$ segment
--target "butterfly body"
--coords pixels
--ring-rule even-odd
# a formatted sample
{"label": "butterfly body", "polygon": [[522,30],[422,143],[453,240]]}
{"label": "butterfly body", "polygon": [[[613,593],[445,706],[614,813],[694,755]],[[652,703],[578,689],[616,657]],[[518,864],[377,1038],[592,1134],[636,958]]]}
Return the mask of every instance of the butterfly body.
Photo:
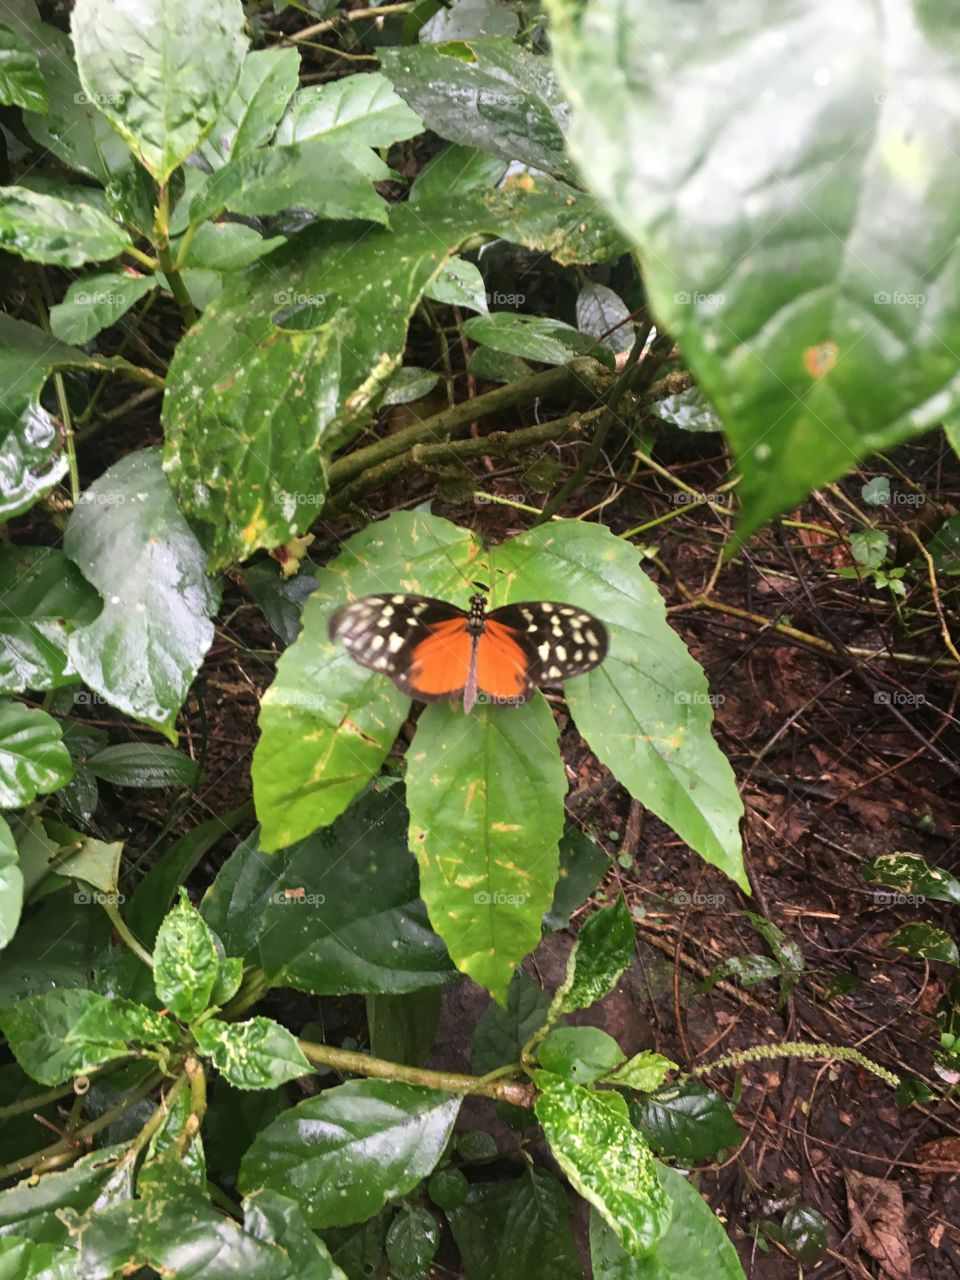
{"label": "butterfly body", "polygon": [[330,639],[341,640],[352,657],[365,667],[388,676],[407,695],[424,702],[461,699],[468,714],[477,701],[514,706],[529,700],[539,684],[562,680],[592,669],[605,658],[608,642],[606,629],[594,616],[569,604],[543,601],[512,604],[487,612],[485,596],[478,593],[471,598],[469,612],[445,601],[418,595],[373,595],[343,606],[335,612],[329,623]]}

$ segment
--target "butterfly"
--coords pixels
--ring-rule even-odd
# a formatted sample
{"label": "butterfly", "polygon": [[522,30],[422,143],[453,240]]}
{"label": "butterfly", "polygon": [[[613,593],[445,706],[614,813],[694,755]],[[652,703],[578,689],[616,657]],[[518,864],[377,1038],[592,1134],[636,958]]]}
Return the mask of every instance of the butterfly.
{"label": "butterfly", "polygon": [[466,714],[479,702],[515,706],[528,700],[540,684],[567,679],[591,670],[604,660],[608,647],[607,629],[592,615],[570,604],[542,601],[512,604],[487,612],[485,594],[472,595],[468,612],[446,601],[419,595],[370,595],[336,609],[328,625],[331,641],[341,640],[352,657],[363,666],[389,677],[402,692],[422,702],[462,699]]}

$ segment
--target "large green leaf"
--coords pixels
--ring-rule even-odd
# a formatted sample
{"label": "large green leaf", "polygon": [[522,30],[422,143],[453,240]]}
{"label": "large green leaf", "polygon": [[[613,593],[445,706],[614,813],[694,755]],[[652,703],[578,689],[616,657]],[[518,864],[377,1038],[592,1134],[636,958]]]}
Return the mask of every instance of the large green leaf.
{"label": "large green leaf", "polygon": [[100,261],[115,257],[131,243],[127,233],[90,204],[37,193],[23,187],[10,186],[0,188],[0,248],[7,249],[28,260],[65,267],[77,267],[88,261]]}
{"label": "large green leaf", "polygon": [[418,889],[416,866],[407,848],[407,813],[396,789],[364,795],[332,826],[276,855],[263,855],[253,838],[242,843],[217,877],[203,902],[203,915],[232,954],[241,954],[264,968],[274,985],[288,985],[318,994],[401,993],[442,984],[454,975],[442,942],[430,928]]}
{"label": "large green leaf", "polygon": [[216,1019],[207,1020],[197,1030],[197,1045],[200,1053],[211,1058],[214,1065],[230,1084],[239,1089],[269,1089],[311,1072],[312,1068],[300,1049],[295,1038],[286,1028],[267,1017],[255,1017],[243,1023],[229,1023]]}
{"label": "large green leaf", "polygon": [[131,271],[103,273],[78,279],[71,284],[62,302],[50,309],[51,329],[57,337],[66,342],[83,343],[89,341],[104,329],[112,325],[140,299],[156,288],[157,283],[154,277]]}
{"label": "large green leaf", "polygon": [[631,1105],[631,1117],[657,1152],[680,1160],[691,1161],[712,1158],[720,1149],[737,1147],[743,1136],[734,1118],[729,1105],[721,1096],[698,1081],[689,1079],[679,1084],[663,1087],[653,1094],[635,1100]]}
{"label": "large green leaf", "polygon": [[129,1179],[117,1164],[126,1151],[126,1145],[106,1147],[82,1157],[67,1170],[46,1173],[38,1179],[28,1178],[0,1194],[0,1235],[8,1238],[11,1234],[27,1236],[39,1243],[67,1243],[69,1231],[58,1213],[67,1209],[84,1210],[96,1202],[100,1212],[115,1199],[129,1194]]}
{"label": "large green leaf", "polygon": [[326,495],[326,461],[369,417],[401,360],[409,319],[422,294],[464,240],[479,234],[507,237],[565,262],[601,260],[620,252],[622,242],[603,217],[596,217],[592,200],[549,178],[524,175],[523,181],[502,191],[476,190],[451,207],[449,199],[392,208],[389,228],[318,226],[300,233],[263,263],[228,281],[222,294],[178,345],[170,370],[164,404],[167,471],[187,514],[211,529],[212,564],[218,567],[247,556],[259,547],[281,545],[313,523]]}
{"label": "large green leaf", "polygon": [[583,1271],[577,1256],[570,1223],[571,1207],[569,1198],[558,1180],[544,1169],[529,1167],[521,1178],[505,1182],[473,1184],[464,1203],[446,1215],[461,1254],[468,1280],[569,1280],[583,1280]]}
{"label": "large green leaf", "polygon": [[547,1071],[579,1084],[587,1084],[605,1076],[626,1061],[625,1055],[611,1036],[598,1028],[587,1026],[562,1026],[553,1029],[540,1044],[537,1051],[538,1062]]}
{"label": "large green leaf", "polygon": [[0,547],[0,692],[21,692],[26,689],[45,690],[74,682],[77,678],[70,668],[67,652],[67,637],[75,626],[90,623],[100,609],[100,598],[62,551],[44,547],[21,547],[8,544]]}
{"label": "large green leaf", "polygon": [[138,0],[137,5],[117,5],[110,0],[78,0],[73,9],[71,23],[80,74],[85,91],[160,184],[165,184],[173,170],[189,155],[214,124],[228,99],[239,74],[245,50],[241,0],[208,0],[200,7],[189,0]]}
{"label": "large green leaf", "polygon": [[747,889],[738,826],[742,810],[732,770],[710,733],[712,713],[704,674],[666,620],[663,598],[642,569],[635,549],[600,525],[571,521],[541,526],[495,549],[493,559],[506,601],[546,599],[568,601],[596,615],[607,627],[611,642],[606,660],[594,671],[565,683],[567,701],[578,728],[597,756],[638,800],[669,824],[691,847]]}
{"label": "large green leaf", "polygon": [[12,1235],[0,1239],[0,1276],[5,1280],[76,1280],[76,1255],[73,1250],[61,1249],[50,1243],[36,1243],[25,1236]]}
{"label": "large green leaf", "polygon": [[352,75],[324,84],[307,86],[296,93],[278,129],[276,140],[280,143],[302,142],[318,137],[337,149],[370,176],[381,180],[389,177],[391,171],[370,148],[385,148],[420,133],[424,127],[422,120],[398,97],[387,78],[378,73]]}
{"label": "large green leaf", "polygon": [[[960,19],[954,8],[897,0],[881,8],[869,0],[755,0],[731,6],[719,0],[681,5],[604,0],[580,8],[570,0],[552,0],[551,37],[555,64],[573,102],[569,146],[587,179],[642,250],[646,286],[656,316],[677,338],[724,423],[743,468],[741,536],[802,499],[811,489],[846,472],[860,459],[934,425],[958,405],[960,382],[954,355],[960,344],[956,188],[960,175],[960,113],[956,97]],[[623,137],[643,139],[643,145],[623,146]]]}
{"label": "large green leaf", "polygon": [[0,103],[12,104],[37,112],[46,112],[48,107],[47,98],[37,54],[25,38],[5,25],[0,25]]}
{"label": "large green leaf", "polygon": [[254,754],[252,773],[258,816],[263,826],[263,846],[268,849],[286,846],[337,817],[380,767],[408,713],[410,702],[389,681],[357,665],[342,647],[329,641],[328,624],[333,610],[349,598],[384,591],[403,591],[450,597],[467,581],[478,548],[470,534],[443,520],[418,513],[403,513],[369,526],[346,542],[340,555],[317,576],[317,590],[303,609],[303,632],[278,662],[276,680],[263,697],[260,721],[261,737]]}
{"label": "large green leaf", "polygon": [[662,1187],[672,1204],[671,1222],[654,1254],[643,1258],[636,1258],[625,1251],[612,1227],[595,1209],[590,1212],[590,1246],[594,1280],[693,1280],[696,1276],[714,1280],[746,1280],[736,1251],[720,1221],[693,1186],[677,1171],[658,1162],[657,1173]]}
{"label": "large green leaf", "polygon": [[367,1220],[390,1199],[407,1194],[435,1167],[447,1143],[460,1106],[459,1097],[401,1083],[366,1080],[339,1085],[286,1111],[259,1133],[242,1161],[239,1185],[247,1193],[261,1186],[295,1198],[312,1227],[338,1226]]}
{"label": "large green leaf", "polygon": [[186,897],[185,890],[181,889],[181,898],[164,920],[158,932],[154,949],[154,980],[157,996],[172,1013],[185,1021],[191,1021],[207,1008],[219,973],[220,961],[214,940],[207,925]]}
{"label": "large green leaf", "polygon": [[639,1258],[653,1250],[666,1231],[670,1220],[671,1203],[658,1181],[657,1164],[646,1143],[614,1102],[622,1103],[622,1099],[596,1093],[545,1072],[537,1072],[537,1082],[543,1089],[534,1106],[553,1154],[576,1190],[599,1210],[629,1254]]}
{"label": "large green leaf", "polygon": [[204,573],[203,550],[179,510],[162,471],[158,451],[150,449],[126,455],[86,490],[71,517],[64,539],[64,550],[104,598],[104,609],[94,623],[75,630],[67,641],[71,661],[84,682],[120,710],[160,729],[175,743],[174,721],[213,636],[211,618],[219,603],[219,587]]}
{"label": "large green leaf", "polygon": [[30,803],[39,795],[55,791],[70,779],[73,768],[67,748],[62,744],[60,724],[43,710],[31,709],[6,699],[0,699],[0,809],[18,808]]}
{"label": "large green leaf", "polygon": [[22,873],[18,866],[18,851],[8,824],[4,819],[0,816],[0,949],[6,947],[15,933],[20,917],[23,899],[24,883]]}
{"label": "large green leaf", "polygon": [[410,844],[419,861],[421,891],[435,929],[444,940],[457,966],[504,1003],[513,968],[539,942],[542,917],[552,903],[559,865],[559,841],[563,828],[563,799],[568,783],[557,743],[557,729],[549,705],[539,694],[531,703],[508,709],[478,706],[469,716],[440,703],[427,708],[419,719],[415,743],[407,758],[407,789],[410,812]]}
{"label": "large green leaf", "polygon": [[507,36],[493,36],[442,47],[427,45],[380,49],[381,66],[399,93],[435,132],[455,143],[468,142],[510,162],[520,161],[543,171],[573,174],[563,141],[569,109],[560,92],[549,59],[526,51]]}
{"label": "large green leaf", "polygon": [[581,929],[568,958],[565,980],[557,995],[556,1004],[560,1013],[566,1014],[588,1007],[609,994],[632,959],[637,945],[632,915],[621,892],[612,906],[589,916]]}
{"label": "large green leaf", "polygon": [[238,157],[269,141],[297,85],[300,66],[300,54],[295,48],[260,49],[246,54],[236,86],[200,150],[214,168],[219,168],[232,157]]}

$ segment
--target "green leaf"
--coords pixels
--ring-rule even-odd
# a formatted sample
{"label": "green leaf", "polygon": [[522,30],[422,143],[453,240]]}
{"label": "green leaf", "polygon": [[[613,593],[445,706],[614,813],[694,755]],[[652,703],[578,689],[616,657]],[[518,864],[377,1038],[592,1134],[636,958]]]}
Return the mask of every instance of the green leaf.
{"label": "green leaf", "polygon": [[513,37],[517,35],[520,20],[516,9],[500,0],[455,0],[450,7],[442,7],[419,29],[418,38],[421,43],[437,44],[498,35]]}
{"label": "green leaf", "polygon": [[[125,1039],[157,1040],[155,1015],[144,1009],[139,1017],[128,1001],[118,1001],[117,1011],[110,1012],[112,1002],[92,991],[70,989],[49,991],[22,999],[0,1010],[0,1026],[17,1061],[25,1072],[43,1085],[57,1085],[104,1062],[131,1054]],[[167,1028],[160,1027],[164,1039],[168,1038]],[[92,1010],[91,1019],[84,1018]]]}
{"label": "green leaf", "polygon": [[108,469],[84,494],[70,519],[64,539],[64,551],[104,597],[104,609],[95,622],[74,631],[67,642],[71,661],[86,684],[119,710],[160,729],[175,743],[174,721],[213,636],[211,618],[219,604],[219,588],[204,572],[202,549],[177,506],[162,471],[158,451],[151,449],[131,453]]}
{"label": "green leaf", "polygon": [[41,709],[30,709],[7,699],[0,699],[0,809],[18,808],[31,803],[38,794],[47,794],[64,785],[72,777],[73,768],[68,751],[61,741],[61,728],[57,721]]}
{"label": "green leaf", "polygon": [[[637,7],[628,0],[604,0],[586,6],[555,0],[548,5],[555,67],[571,98],[570,149],[584,176],[643,252],[645,285],[658,322],[672,333],[724,421],[743,473],[741,537],[875,452],[937,424],[956,407],[960,386],[949,353],[960,343],[960,301],[938,268],[955,245],[958,227],[952,195],[960,173],[960,124],[955,101],[958,22],[955,10],[897,5],[898,37],[891,42],[887,13],[866,0],[825,9],[819,0],[760,0],[732,11],[718,1],[688,7],[681,22],[668,4]],[[749,173],[730,181],[732,157],[748,156]],[[646,145],[624,149],[622,138],[643,138]],[[922,110],[911,87],[923,80]],[[769,45],[757,58],[758,31]]]}
{"label": "green leaf", "polygon": [[826,1220],[820,1212],[807,1206],[798,1206],[787,1211],[781,1225],[781,1240],[800,1262],[816,1262],[825,1254],[828,1245],[827,1226]]}
{"label": "green leaf", "polygon": [[610,866],[610,858],[579,827],[571,826],[565,830],[560,842],[560,868],[552,906],[548,914],[544,918],[544,926],[552,931],[568,927],[571,916],[591,895]]}
{"label": "green leaf", "polygon": [[455,965],[504,1003],[513,968],[540,940],[542,916],[551,904],[558,871],[558,844],[563,826],[562,800],[568,785],[557,742],[557,729],[549,706],[540,694],[531,702],[508,710],[479,706],[468,716],[441,704],[429,705],[420,717],[406,775],[410,822],[410,845],[420,864],[420,886],[433,926],[444,940]]}
{"label": "green leaf", "polygon": [[622,1087],[627,1087],[643,1093],[652,1092],[662,1085],[666,1074],[670,1071],[678,1069],[678,1064],[653,1051],[646,1050],[640,1052],[609,1075],[606,1079],[606,1083]]}
{"label": "green leaf", "polygon": [[[78,1019],[65,1031],[64,1040],[66,1045],[85,1049],[89,1046],[107,1045],[116,1054],[121,1056],[129,1051],[128,1045],[155,1045],[175,1042],[179,1038],[176,1024],[143,1005],[117,996],[105,997],[95,993],[75,991],[70,996],[85,995],[86,1001]],[[32,998],[41,1002],[44,996]]]}
{"label": "green leaf", "polygon": [[24,187],[0,187],[0,248],[7,249],[30,261],[66,267],[78,267],[88,261],[100,261],[118,256],[131,242],[126,232],[91,205],[36,193]]}
{"label": "green leaf", "polygon": [[863,866],[863,874],[868,883],[888,885],[908,895],[919,895],[927,899],[960,904],[960,882],[953,875],[939,867],[931,867],[920,854],[909,852],[894,852],[874,858]]}
{"label": "green leaf", "polygon": [[480,1076],[502,1066],[517,1063],[522,1049],[545,1022],[551,999],[523,970],[517,970],[508,988],[506,1008],[492,1002],[478,1020],[473,1036],[471,1060],[473,1071]]}
{"label": "green leaf", "polygon": [[603,1096],[540,1071],[535,1078],[543,1091],[536,1100],[535,1110],[553,1154],[576,1190],[603,1215],[628,1253],[638,1258],[654,1249],[669,1225],[671,1205],[657,1178],[657,1164],[641,1134]]}
{"label": "green leaf", "polygon": [[410,190],[409,199],[411,204],[437,205],[443,200],[447,200],[477,189],[497,186],[509,165],[506,160],[469,146],[453,144],[446,147],[436,155],[419,171]]}
{"label": "green leaf", "polygon": [[0,103],[12,104],[32,111],[44,113],[48,107],[46,92],[37,55],[27,40],[5,25],[0,25]]}
{"label": "green leaf", "polygon": [[867,570],[876,569],[883,565],[887,557],[890,544],[889,535],[882,529],[866,529],[852,533],[849,538],[851,551],[860,566]]}
{"label": "green leaf", "polygon": [[28,1236],[37,1243],[67,1243],[68,1231],[57,1212],[65,1209],[84,1210],[96,1202],[104,1208],[116,1197],[130,1194],[128,1178],[118,1171],[118,1161],[127,1151],[126,1144],[106,1147],[80,1158],[67,1171],[46,1173],[37,1180],[25,1179],[13,1187],[0,1193],[0,1234],[7,1239],[11,1234]]}
{"label": "green leaf", "polygon": [[700,989],[704,991],[710,991],[718,980],[726,976],[731,976],[738,980],[741,985],[748,988],[767,980],[783,977],[784,970],[779,962],[761,954],[746,954],[738,957],[732,957],[714,968]]}
{"label": "green leaf", "polygon": [[798,943],[789,938],[774,924],[765,917],[754,912],[744,912],[745,917],[766,942],[781,970],[780,995],[778,1007],[782,1007],[793,990],[805,968],[805,962],[802,950]]}
{"label": "green leaf", "polygon": [[113,325],[140,299],[156,288],[156,278],[128,270],[87,276],[73,282],[69,287],[63,301],[50,309],[50,323],[53,333],[63,341],[82,344],[89,341],[104,329]]}
{"label": "green leaf", "polygon": [[340,1268],[334,1265],[327,1247],[309,1227],[299,1206],[295,1201],[270,1191],[260,1191],[244,1201],[245,1231],[256,1238],[280,1245],[289,1257],[291,1266],[290,1280],[348,1280]]}
{"label": "green leaf", "polygon": [[403,366],[396,371],[389,383],[383,397],[383,405],[399,405],[413,402],[427,395],[436,386],[440,379],[440,375],[429,370],[415,366]]}
{"label": "green leaf", "polygon": [[70,668],[67,652],[67,636],[78,625],[87,624],[95,618],[100,608],[99,596],[61,551],[45,547],[21,547],[8,544],[0,547],[0,650],[0,691],[7,693],[56,688],[75,681],[76,677]]}
{"label": "green leaf", "polygon": [[82,352],[58,342],[39,328],[0,313],[0,386],[5,390],[0,405],[0,519],[7,520],[25,511],[67,473],[68,465],[57,422],[39,403],[40,394],[51,369],[62,363],[93,364]]}
{"label": "green leaf", "polygon": [[566,364],[578,354],[589,354],[612,367],[614,359],[609,348],[596,342],[594,338],[560,321],[544,317],[523,315],[508,311],[498,311],[491,314],[473,317],[462,326],[463,333],[472,341],[504,353],[552,365]]}
{"label": "green leaf", "polygon": [[568,520],[541,526],[496,549],[494,562],[506,578],[506,600],[567,600],[597,616],[608,628],[611,648],[599,668],[565,683],[565,695],[576,725],[598,758],[641,803],[668,823],[690,846],[747,890],[738,825],[743,811],[733,773],[711,734],[712,709],[703,672],[667,622],[662,595],[640,567],[638,551],[600,525]]}
{"label": "green leaf", "polygon": [[23,876],[18,866],[18,851],[8,824],[4,819],[0,816],[0,949],[5,948],[14,936],[20,917],[23,901],[24,885]]}
{"label": "green leaf", "polygon": [[707,401],[699,387],[695,386],[664,398],[654,405],[653,410],[657,417],[680,430],[698,432],[716,432],[722,430],[722,424],[713,406]]}
{"label": "green leaf", "polygon": [[570,1223],[571,1208],[569,1200],[559,1181],[543,1169],[533,1166],[519,1179],[489,1183],[473,1183],[464,1203],[447,1215],[453,1236],[459,1248],[468,1280],[513,1280],[517,1276],[529,1280],[583,1280],[583,1271],[578,1258]]}
{"label": "green leaf", "polygon": [[[0,959],[0,1003],[11,1003],[29,994],[41,993],[56,988],[73,988],[89,984],[88,974],[105,952],[111,948],[110,939],[112,927],[104,911],[98,906],[76,901],[71,893],[57,893],[40,903],[31,916],[29,929],[19,929]],[[24,861],[24,852],[21,846],[21,868]],[[56,946],[51,947],[51,939],[58,939]]]}
{"label": "green leaf", "polygon": [[626,1057],[614,1039],[600,1029],[586,1026],[554,1028],[537,1048],[538,1063],[547,1071],[578,1084],[587,1084],[604,1076],[626,1061]]}
{"label": "green leaf", "polygon": [[181,1092],[171,1104],[165,1121],[149,1142],[145,1158],[137,1174],[137,1191],[140,1196],[151,1196],[162,1199],[180,1195],[186,1184],[205,1194],[207,1183],[206,1159],[201,1136],[197,1133],[190,1134],[187,1128],[193,1109],[189,1091]]}
{"label": "green leaf", "polygon": [[366,997],[366,1007],[371,1053],[376,1057],[413,1066],[422,1066],[433,1044],[441,1009],[441,993],[436,987],[430,987],[404,994],[373,994]]}
{"label": "green leaf", "polygon": [[319,138],[307,142],[257,149],[230,161],[213,175],[190,205],[191,220],[198,221],[215,215],[225,208],[241,214],[270,214],[297,205],[328,219],[363,219],[387,224],[388,207],[372,186],[368,176],[339,151]]}
{"label": "green leaf", "polygon": [[459,257],[449,259],[438,276],[425,292],[425,296],[435,301],[452,306],[464,307],[477,312],[488,313],[486,286],[479,269],[472,263]]}
{"label": "green leaf", "polygon": [[596,219],[592,200],[547,177],[528,177],[523,188],[474,192],[452,206],[446,197],[434,207],[394,205],[389,228],[371,228],[358,240],[357,229],[320,224],[301,233],[262,263],[226,281],[224,291],[178,345],[169,373],[163,410],[168,474],[186,513],[208,529],[214,568],[249,556],[257,548],[281,545],[313,524],[326,492],[326,465],[335,449],[346,443],[370,417],[402,359],[408,322],[423,292],[463,241],[482,231],[550,252],[560,262],[601,259],[620,252],[621,241],[603,218]]}
{"label": "green leaf", "polygon": [[564,1014],[588,1007],[606,996],[614,987],[634,956],[636,941],[634,923],[622,892],[612,906],[589,916],[582,927],[568,959],[565,980],[555,997],[554,1003],[558,1013]]}
{"label": "green leaf", "polygon": [[203,902],[203,914],[233,954],[242,954],[265,969],[274,985],[293,986],[316,994],[401,993],[443,984],[454,975],[442,941],[432,931],[419,898],[415,864],[406,847],[406,812],[395,790],[362,796],[333,826],[274,856],[264,857],[253,840],[243,843],[223,869]]}
{"label": "green leaf", "polygon": [[415,1280],[424,1273],[438,1250],[440,1242],[440,1230],[437,1221],[429,1210],[421,1206],[409,1206],[402,1209],[391,1224],[386,1237],[386,1252],[398,1280]]}
{"label": "green leaf", "polygon": [[568,108],[561,95],[549,59],[529,53],[507,36],[494,36],[441,47],[429,45],[379,49],[382,69],[399,93],[434,132],[457,143],[469,138],[471,144],[510,162],[520,162],[544,171],[574,176],[565,148],[563,130]]}
{"label": "green leaf", "polygon": [[518,357],[495,351],[489,347],[478,347],[471,352],[467,368],[475,377],[497,383],[504,383],[519,380],[533,372],[532,367]]}
{"label": "green leaf", "polygon": [[899,926],[887,937],[885,945],[915,957],[938,961],[960,967],[960,951],[955,940],[943,930],[923,923],[910,923]]}
{"label": "green leaf", "polygon": [[672,1206],[670,1223],[654,1254],[639,1259],[626,1253],[609,1223],[595,1210],[591,1210],[589,1239],[594,1280],[688,1280],[700,1276],[715,1280],[746,1280],[736,1251],[721,1223],[695,1188],[677,1171],[658,1162],[656,1169],[660,1183]]}
{"label": "green leaf", "polygon": [[667,1086],[648,1096],[635,1100],[631,1105],[631,1117],[658,1153],[684,1161],[694,1161],[714,1157],[721,1149],[738,1147],[743,1136],[733,1117],[730,1107],[721,1096],[698,1082],[691,1080],[677,1085]]}
{"label": "green leaf", "polygon": [[310,85],[298,91],[277,131],[276,142],[284,144],[319,138],[339,151],[348,160],[374,179],[385,180],[390,176],[390,170],[370,148],[387,148],[396,142],[410,138],[423,131],[423,122],[395,93],[388,79],[379,72],[368,74],[355,74],[324,84]]}
{"label": "green leaf", "polygon": [[76,1256],[74,1250],[62,1250],[50,1243],[37,1243],[25,1237],[17,1236],[7,1236],[0,1240],[0,1276],[5,1280],[75,1280],[76,1274],[75,1266]]}
{"label": "green leaf", "polygon": [[280,236],[265,238],[254,229],[240,222],[204,222],[196,231],[187,248],[184,263],[185,269],[204,269],[218,272],[240,270],[287,242],[286,237]]}
{"label": "green leaf", "polygon": [[71,876],[98,890],[103,894],[116,895],[118,890],[118,879],[123,842],[103,842],[46,817],[43,821],[43,827],[46,834],[57,846],[53,869],[61,876]]}
{"label": "green leaf", "polygon": [[244,56],[243,15],[240,0],[211,0],[199,7],[186,0],[142,0],[133,8],[116,6],[109,0],[77,0],[72,12],[71,25],[81,79],[88,95],[161,186],[213,127],[236,82]]}
{"label": "green leaf", "polygon": [[635,330],[630,318],[630,310],[619,296],[609,287],[589,280],[577,295],[576,312],[578,329],[616,353],[629,351],[633,347],[636,337]]}
{"label": "green leaf", "polygon": [[241,1163],[240,1188],[246,1191],[263,1186],[296,1199],[312,1227],[327,1227],[366,1221],[390,1199],[407,1194],[436,1166],[448,1141],[461,1101],[460,1097],[395,1082],[364,1080],[339,1085],[284,1112],[256,1137]]}
{"label": "green leaf", "polygon": [[196,1041],[200,1053],[210,1058],[217,1069],[234,1087],[244,1089],[266,1089],[275,1087],[287,1081],[310,1073],[313,1069],[290,1032],[270,1018],[255,1017],[243,1023],[229,1023],[211,1018],[196,1029]]}
{"label": "green leaf", "polygon": [[219,958],[212,935],[202,918],[186,897],[185,891],[181,888],[181,900],[168,914],[159,929],[154,949],[154,981],[158,998],[177,1017],[189,1022],[207,1008],[219,970]]}
{"label": "green leaf", "polygon": [[161,745],[142,743],[124,743],[108,747],[88,757],[85,765],[95,777],[118,786],[145,788],[191,787],[199,780],[200,772],[198,764],[181,752]]}
{"label": "green leaf", "polygon": [[469,1192],[470,1184],[467,1178],[458,1168],[442,1168],[434,1171],[428,1182],[428,1192],[431,1202],[441,1209],[452,1210],[459,1208],[465,1201]]}
{"label": "green leaf", "polygon": [[300,67],[300,53],[294,48],[249,51],[243,62],[238,82],[200,150],[214,168],[219,168],[232,157],[238,157],[269,141],[297,86]]}
{"label": "green leaf", "polygon": [[[274,683],[263,696],[259,723],[261,736],[253,757],[252,776],[258,816],[263,826],[262,846],[268,850],[287,845],[334,820],[378,771],[408,713],[410,702],[388,681],[357,665],[342,647],[329,641],[328,624],[334,609],[347,599],[385,590],[418,591],[444,598],[465,580],[476,549],[469,533],[434,517],[404,512],[364,529],[345,543],[340,555],[317,575],[317,589],[304,606],[302,634],[280,659]],[[384,566],[385,548],[397,554],[392,572]]]}

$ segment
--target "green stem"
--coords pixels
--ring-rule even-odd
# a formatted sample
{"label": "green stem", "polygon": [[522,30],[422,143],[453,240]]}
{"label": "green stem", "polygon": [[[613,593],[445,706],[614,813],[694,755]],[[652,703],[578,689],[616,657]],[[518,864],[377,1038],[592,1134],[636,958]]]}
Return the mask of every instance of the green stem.
{"label": "green stem", "polygon": [[[57,369],[53,374],[53,379],[60,417],[63,426],[65,451],[67,456],[72,504],[76,506],[81,493],[72,417],[62,373]],[[44,301],[43,288],[47,283],[41,269],[38,265],[29,276],[30,287],[40,325],[47,334],[52,334],[47,305]]]}
{"label": "green stem", "polygon": [[197,322],[197,313],[171,252],[169,240],[169,187],[165,183],[159,190],[155,227],[155,246],[160,267],[172,294],[180,310],[185,324],[188,328]]}
{"label": "green stem", "polygon": [[116,905],[107,898],[101,897],[100,903],[120,937],[137,957],[149,967],[153,968],[153,959],[151,955],[136,938],[122,917]]}
{"label": "green stem", "polygon": [[336,1070],[375,1078],[408,1083],[450,1092],[465,1096],[482,1096],[526,1107],[532,1106],[535,1091],[533,1086],[523,1082],[416,1068],[363,1054],[309,1041],[299,1040],[299,1047],[307,1058],[316,1065],[330,1067]]}
{"label": "green stem", "polygon": [[717,1070],[739,1067],[747,1063],[781,1057],[804,1058],[826,1058],[855,1063],[896,1088],[901,1082],[898,1076],[880,1065],[855,1048],[815,1042],[781,1042],[768,1045],[758,1045],[737,1051],[708,1063],[695,1067],[689,1073],[690,1077],[705,1075]]}

